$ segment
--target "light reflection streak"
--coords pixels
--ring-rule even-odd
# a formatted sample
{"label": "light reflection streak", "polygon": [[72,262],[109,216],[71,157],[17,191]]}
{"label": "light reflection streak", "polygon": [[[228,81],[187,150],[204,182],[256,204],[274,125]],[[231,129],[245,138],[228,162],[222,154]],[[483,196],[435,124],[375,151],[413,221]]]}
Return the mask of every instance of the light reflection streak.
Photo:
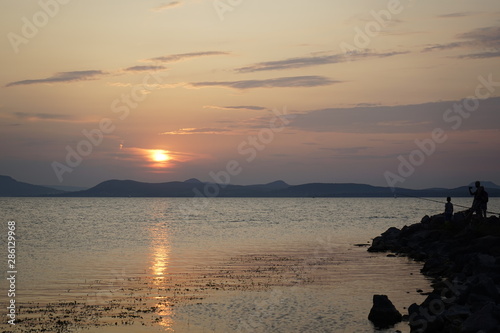
{"label": "light reflection streak", "polygon": [[[159,223],[150,229],[151,244],[150,267],[150,272],[153,284],[159,288],[165,288],[168,282],[170,258],[171,249],[169,239],[170,235],[167,226],[163,223]],[[157,320],[157,324],[163,328],[167,332],[174,332],[173,325],[174,324],[173,317],[174,313],[172,304],[166,298],[158,296],[154,298],[159,302],[156,305],[157,308],[156,313],[160,316],[161,320]]]}
{"label": "light reflection streak", "polygon": [[161,320],[157,322],[160,326],[164,328],[166,332],[174,332],[173,325],[174,324],[173,317],[174,313],[173,309],[173,305],[168,301],[162,301],[162,297],[158,297],[156,298],[160,301],[157,305],[157,309],[158,307],[157,313],[161,318]]}

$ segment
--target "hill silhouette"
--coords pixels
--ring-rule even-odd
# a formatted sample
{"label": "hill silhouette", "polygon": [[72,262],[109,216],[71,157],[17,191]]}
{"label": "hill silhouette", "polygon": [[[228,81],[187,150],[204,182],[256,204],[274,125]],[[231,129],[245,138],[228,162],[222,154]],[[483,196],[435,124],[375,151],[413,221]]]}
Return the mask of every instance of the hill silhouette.
{"label": "hill silhouette", "polygon": [[[204,182],[193,178],[182,182],[178,181],[159,183],[149,183],[130,180],[108,180],[86,190],[69,192],[57,190],[52,188],[19,182],[7,176],[0,176],[0,196],[47,196],[70,197],[395,197],[469,197],[468,185],[451,189],[435,188],[416,190],[401,188],[392,189],[388,187],[384,187],[352,183],[313,183],[298,185],[290,185],[281,180],[265,184],[246,185],[219,184]],[[490,197],[500,197],[500,186],[490,182],[484,182]]]}
{"label": "hill silhouette", "polygon": [[32,196],[47,196],[56,195],[64,193],[64,191],[59,190],[47,187],[20,182],[8,176],[4,176],[0,175],[0,197],[15,196],[13,197]]}
{"label": "hill silhouette", "polygon": [[[196,179],[190,179],[183,182],[178,181],[161,183],[147,183],[128,180],[111,180],[101,183],[94,187],[84,191],[73,192],[64,194],[64,196],[79,197],[190,197],[198,196],[245,197],[250,197],[273,196],[272,193],[289,187],[289,185],[282,181],[276,181],[268,184],[248,185],[229,185],[202,182]],[[218,195],[213,195],[216,190]]]}
{"label": "hill silhouette", "polygon": [[[416,190],[401,188],[392,189],[388,187],[380,187],[363,184],[347,183],[313,183],[298,185],[290,185],[283,181],[276,181],[266,184],[244,185],[219,184],[202,182],[196,179],[190,179],[184,182],[148,183],[126,180],[114,180],[106,181],[88,190],[63,194],[63,196],[82,197],[200,197],[395,197],[445,197],[449,196],[456,197],[469,197],[468,187],[464,186],[452,189],[439,188]],[[500,196],[500,188],[487,188],[491,197]]]}

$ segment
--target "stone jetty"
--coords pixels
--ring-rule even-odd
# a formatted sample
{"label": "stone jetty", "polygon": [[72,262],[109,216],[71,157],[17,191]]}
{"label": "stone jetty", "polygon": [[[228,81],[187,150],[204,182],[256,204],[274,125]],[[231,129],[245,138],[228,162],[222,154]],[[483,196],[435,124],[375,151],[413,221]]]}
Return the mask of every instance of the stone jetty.
{"label": "stone jetty", "polygon": [[409,305],[407,318],[412,332],[425,333],[435,332],[450,333],[493,333],[500,332],[500,219],[495,216],[484,219],[474,217],[468,220],[466,211],[455,213],[452,222],[446,222],[443,214],[432,216],[426,216],[418,223],[400,229],[392,227],[374,239],[368,252],[391,252],[399,256],[405,256],[423,263],[422,273],[432,279],[433,290],[422,304]]}

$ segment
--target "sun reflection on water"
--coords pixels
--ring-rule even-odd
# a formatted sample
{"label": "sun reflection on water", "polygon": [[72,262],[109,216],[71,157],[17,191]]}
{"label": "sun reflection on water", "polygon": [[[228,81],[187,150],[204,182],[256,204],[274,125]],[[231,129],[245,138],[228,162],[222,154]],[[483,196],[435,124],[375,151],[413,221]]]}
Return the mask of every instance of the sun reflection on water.
{"label": "sun reflection on water", "polygon": [[155,284],[161,283],[164,278],[168,275],[168,267],[170,259],[170,248],[167,244],[166,246],[157,246],[152,249],[152,260],[151,273],[154,278]]}
{"label": "sun reflection on water", "polygon": [[174,313],[173,309],[173,305],[170,302],[166,301],[162,301],[162,297],[156,297],[159,302],[157,305],[158,311],[157,309],[157,313],[161,318],[162,319],[157,322],[162,328],[164,328],[166,332],[174,332],[173,325],[174,324],[173,317]]}
{"label": "sun reflection on water", "polygon": [[[165,225],[160,223],[150,229],[151,244],[150,265],[150,273],[152,277],[153,284],[160,288],[165,288],[168,283],[170,256],[171,249],[169,237],[170,237],[168,229]],[[164,297],[159,296],[155,297],[157,302],[156,307],[157,308],[156,312],[159,317],[156,323],[160,326],[167,332],[174,332],[173,325],[174,323],[173,318],[174,312],[171,303]]]}

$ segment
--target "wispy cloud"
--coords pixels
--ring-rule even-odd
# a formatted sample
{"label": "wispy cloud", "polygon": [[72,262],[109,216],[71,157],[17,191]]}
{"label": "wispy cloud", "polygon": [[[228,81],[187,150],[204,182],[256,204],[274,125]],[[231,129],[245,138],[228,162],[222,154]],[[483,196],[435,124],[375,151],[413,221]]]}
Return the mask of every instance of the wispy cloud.
{"label": "wispy cloud", "polygon": [[67,83],[97,79],[102,76],[109,74],[100,70],[88,70],[86,71],[81,71],[61,72],[57,73],[52,76],[46,78],[38,79],[31,79],[12,82],[8,83],[6,87],[25,85],[39,84],[46,83]]}
{"label": "wispy cloud", "polygon": [[123,70],[126,71],[134,72],[151,71],[163,70],[167,69],[167,68],[161,65],[137,65],[139,66],[134,66],[126,68]]}
{"label": "wispy cloud", "polygon": [[231,54],[229,52],[217,51],[206,51],[204,52],[197,52],[177,54],[163,56],[147,59],[146,61],[164,62],[165,63],[177,62],[192,58],[202,57],[207,56],[212,56],[227,55]]}
{"label": "wispy cloud", "polygon": [[441,44],[437,44],[430,46],[426,47],[423,51],[423,52],[427,52],[439,50],[444,50],[457,48],[461,47],[465,45],[464,42],[455,42],[451,43]]}
{"label": "wispy cloud", "polygon": [[177,7],[183,4],[182,3],[181,1],[171,1],[173,2],[163,4],[153,8],[152,11],[159,12],[169,9]]}
{"label": "wispy cloud", "polygon": [[231,131],[229,129],[219,128],[182,128],[175,131],[172,131],[160,133],[160,135],[184,135],[203,134],[223,134]]}
{"label": "wispy cloud", "polygon": [[477,15],[477,12],[454,12],[452,13],[444,14],[436,16],[439,18],[457,18],[473,16]]}
{"label": "wispy cloud", "polygon": [[258,80],[225,81],[197,82],[190,83],[189,86],[196,88],[211,87],[218,87],[231,88],[241,90],[257,88],[274,88],[281,87],[279,88],[290,87],[313,87],[330,85],[343,82],[341,81],[335,81],[323,76],[297,76],[293,77],[283,77],[270,79]]}
{"label": "wispy cloud", "polygon": [[378,106],[381,104],[379,103],[359,103],[355,105],[358,107],[369,107]]}
{"label": "wispy cloud", "polygon": [[250,110],[257,111],[268,110],[267,108],[259,106],[218,106],[206,105],[208,106],[203,106],[203,108],[208,109],[230,110]]}
{"label": "wispy cloud", "polygon": [[482,52],[458,56],[458,58],[467,58],[476,59],[497,57],[500,49],[500,27],[487,27],[483,28],[479,28],[465,33],[457,34],[456,37],[459,41],[449,43],[432,45],[425,48],[422,52],[427,52],[439,50],[445,50],[459,48],[467,48],[476,50],[481,48],[485,50]]}
{"label": "wispy cloud", "polygon": [[491,58],[500,57],[500,51],[494,51],[492,52],[486,52],[462,55],[457,58],[468,59],[482,59]]}
{"label": "wispy cloud", "polygon": [[11,113],[12,117],[20,120],[29,121],[35,121],[40,122],[38,121],[58,122],[75,123],[86,122],[87,120],[80,119],[73,117],[75,116],[60,114],[38,113],[15,112]]}
{"label": "wispy cloud", "polygon": [[471,31],[457,35],[458,38],[467,40],[474,45],[486,47],[500,47],[500,25],[495,27],[488,27],[475,29]]}
{"label": "wispy cloud", "polygon": [[377,53],[366,50],[365,51],[355,52],[346,57],[345,53],[337,54],[328,54],[289,58],[281,60],[275,61],[262,62],[236,69],[236,71],[242,73],[275,70],[287,70],[321,65],[341,63],[348,61],[353,61],[370,58],[381,58],[394,56],[409,53],[407,52],[397,52]]}

